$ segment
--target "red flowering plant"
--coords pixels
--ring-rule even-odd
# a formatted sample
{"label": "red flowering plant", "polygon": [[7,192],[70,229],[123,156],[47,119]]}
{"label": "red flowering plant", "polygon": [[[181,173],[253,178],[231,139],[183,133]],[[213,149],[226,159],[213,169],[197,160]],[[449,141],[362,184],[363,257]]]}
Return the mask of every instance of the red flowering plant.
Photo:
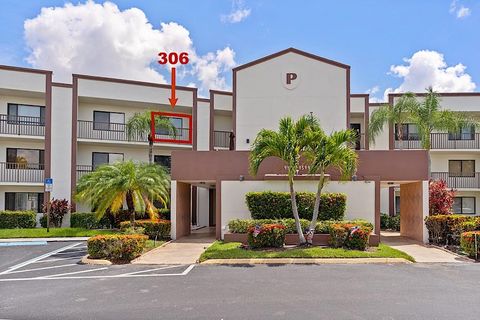
{"label": "red flowering plant", "polygon": [[[70,206],[68,200],[64,199],[52,199],[50,202],[50,222],[51,226],[57,227],[61,227],[62,226],[63,218],[69,211],[70,210]],[[44,217],[46,217],[47,209],[47,205],[45,204],[42,209],[43,209]]]}
{"label": "red flowering plant", "polygon": [[456,193],[453,189],[449,189],[445,181],[443,180],[430,180],[429,185],[429,215],[443,215],[452,214],[452,208],[454,201],[455,193]]}
{"label": "red flowering plant", "polygon": [[260,225],[252,226],[248,228],[247,238],[248,244],[250,248],[269,248],[267,247],[279,248],[283,247],[285,241],[286,229],[285,225],[277,224],[266,224]]}

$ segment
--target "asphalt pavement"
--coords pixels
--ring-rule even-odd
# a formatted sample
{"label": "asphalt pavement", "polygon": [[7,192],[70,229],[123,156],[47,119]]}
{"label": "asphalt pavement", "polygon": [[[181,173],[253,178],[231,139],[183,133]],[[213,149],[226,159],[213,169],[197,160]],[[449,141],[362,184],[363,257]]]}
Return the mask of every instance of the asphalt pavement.
{"label": "asphalt pavement", "polygon": [[[72,259],[61,262],[74,266],[56,267],[62,260],[47,261],[80,255],[84,245],[80,244],[35,261],[36,258],[70,245],[70,243],[42,246],[30,247],[38,254],[27,253],[25,248],[0,248],[0,305],[0,318],[7,319],[280,319],[477,319],[480,312],[480,264],[447,264],[343,265],[302,265],[214,266],[190,265],[168,266],[140,266],[136,265],[94,266],[76,265]],[[15,263],[4,262],[7,257],[15,257]],[[25,265],[21,264],[29,260],[35,262]],[[45,267],[54,267],[49,269],[31,270]]]}

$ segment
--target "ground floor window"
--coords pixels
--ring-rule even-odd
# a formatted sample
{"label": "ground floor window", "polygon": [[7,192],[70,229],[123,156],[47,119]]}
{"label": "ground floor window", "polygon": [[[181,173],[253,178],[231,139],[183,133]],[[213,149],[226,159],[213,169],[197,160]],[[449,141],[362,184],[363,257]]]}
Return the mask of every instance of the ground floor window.
{"label": "ground floor window", "polygon": [[476,208],[475,201],[475,197],[455,197],[454,200],[453,208],[453,212],[456,214],[475,214]]}
{"label": "ground floor window", "polygon": [[163,155],[154,155],[154,163],[161,165],[165,168],[170,172],[171,166],[171,156]]}
{"label": "ground floor window", "polygon": [[5,209],[8,210],[16,211],[31,210],[38,213],[42,211],[42,207],[44,198],[44,193],[17,192],[5,192]]}
{"label": "ground floor window", "polygon": [[395,196],[395,214],[398,215],[400,214],[400,196]]}

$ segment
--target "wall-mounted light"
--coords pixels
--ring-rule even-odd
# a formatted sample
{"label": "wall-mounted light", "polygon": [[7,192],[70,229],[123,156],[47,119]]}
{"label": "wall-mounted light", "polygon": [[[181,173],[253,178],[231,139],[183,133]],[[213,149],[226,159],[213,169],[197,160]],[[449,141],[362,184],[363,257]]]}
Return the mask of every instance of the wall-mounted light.
{"label": "wall-mounted light", "polygon": [[248,137],[246,140],[247,145],[249,142],[250,144],[250,139]]}

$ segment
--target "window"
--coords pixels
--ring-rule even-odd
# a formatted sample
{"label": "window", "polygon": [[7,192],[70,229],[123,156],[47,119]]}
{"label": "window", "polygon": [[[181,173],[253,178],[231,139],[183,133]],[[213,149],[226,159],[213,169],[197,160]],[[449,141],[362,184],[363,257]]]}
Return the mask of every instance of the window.
{"label": "window", "polygon": [[455,197],[454,200],[453,208],[453,212],[456,214],[475,214],[476,208],[475,201],[475,197]]}
{"label": "window", "polygon": [[395,214],[398,215],[400,214],[400,196],[395,196]]}
{"label": "window", "polygon": [[5,192],[5,209],[14,211],[17,210],[31,210],[38,213],[42,211],[42,207],[44,199],[44,195],[43,193],[13,192]]}
{"label": "window", "polygon": [[[167,119],[169,119],[171,124],[176,128],[176,135],[178,136],[182,136],[183,134],[183,119],[181,118],[171,117]],[[156,129],[156,134],[161,135],[170,135],[171,133],[171,131],[167,128],[163,127],[159,127],[157,128]]]}
{"label": "window", "polygon": [[475,160],[449,160],[449,177],[474,177],[475,175]]}
{"label": "window", "polygon": [[161,155],[155,155],[154,158],[154,163],[161,165],[166,168],[170,173],[171,165],[171,156]]}
{"label": "window", "polygon": [[449,132],[448,140],[474,140],[475,138],[475,129],[472,125],[472,127],[465,127],[460,130],[456,132]]}
{"label": "window", "polygon": [[[414,124],[403,124],[402,127],[403,128],[402,139],[404,141],[415,141],[419,140],[418,127]],[[398,129],[397,131],[398,126],[399,125],[395,124],[395,140],[400,140],[398,134]]]}
{"label": "window", "polygon": [[43,164],[44,166],[44,150],[34,149],[9,148],[8,148],[6,149],[7,155],[7,162],[9,167],[12,168],[38,169],[44,169]]}
{"label": "window", "polygon": [[8,123],[13,124],[20,124],[41,125],[45,125],[45,107],[41,106],[26,105],[9,103],[8,106],[7,113]]}
{"label": "window", "polygon": [[109,153],[97,152],[93,152],[92,155],[92,165],[94,170],[99,166],[103,164],[112,164],[116,162],[120,162],[124,161],[124,154],[120,153]]}
{"label": "window", "polygon": [[100,111],[94,111],[94,130],[100,130],[119,131],[123,132],[125,124],[125,114],[123,113],[108,112]]}

